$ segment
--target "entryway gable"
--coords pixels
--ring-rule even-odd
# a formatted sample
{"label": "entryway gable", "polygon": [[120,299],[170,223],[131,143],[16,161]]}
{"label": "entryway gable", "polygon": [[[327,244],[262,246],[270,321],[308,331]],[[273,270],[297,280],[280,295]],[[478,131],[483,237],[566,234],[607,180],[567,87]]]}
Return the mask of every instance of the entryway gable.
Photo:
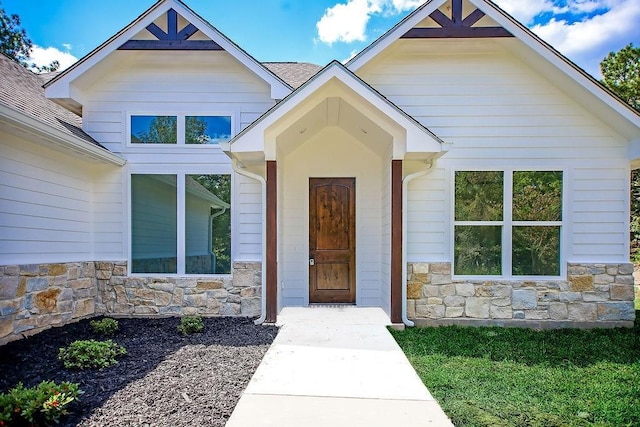
{"label": "entryway gable", "polygon": [[[364,134],[369,142],[372,138],[370,128],[380,138],[388,137],[393,143],[393,159],[401,159],[408,155],[414,158],[429,158],[441,155],[450,148],[447,144],[348,70],[337,61],[333,61],[315,76],[278,104],[231,140],[223,149],[235,158],[246,164],[250,164],[255,161],[276,160],[277,150],[286,144],[287,134],[305,135],[305,141],[314,132],[326,126],[338,126],[360,139]],[[349,111],[359,113],[350,115],[348,121],[343,118]],[[256,153],[261,153],[265,156],[260,159],[256,159]]]}

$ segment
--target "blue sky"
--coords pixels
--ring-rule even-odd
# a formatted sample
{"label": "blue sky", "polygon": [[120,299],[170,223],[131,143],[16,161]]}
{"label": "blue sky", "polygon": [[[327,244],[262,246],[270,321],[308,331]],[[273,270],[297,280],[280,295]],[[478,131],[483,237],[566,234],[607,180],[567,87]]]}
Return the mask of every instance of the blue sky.
{"label": "blue sky", "polygon": [[[423,0],[185,0],[189,6],[257,59],[261,61],[303,61],[324,65],[333,59],[345,60],[361,50],[418,6]],[[533,30],[537,34],[590,73],[598,77],[600,60],[609,52],[623,47],[630,42],[640,47],[640,0],[494,0],[497,4]],[[57,58],[65,67],[89,52],[128,24],[153,4],[154,0],[109,0],[104,2],[81,0],[0,0],[0,5],[10,14],[17,13],[36,47],[32,55],[36,63],[45,64]]]}

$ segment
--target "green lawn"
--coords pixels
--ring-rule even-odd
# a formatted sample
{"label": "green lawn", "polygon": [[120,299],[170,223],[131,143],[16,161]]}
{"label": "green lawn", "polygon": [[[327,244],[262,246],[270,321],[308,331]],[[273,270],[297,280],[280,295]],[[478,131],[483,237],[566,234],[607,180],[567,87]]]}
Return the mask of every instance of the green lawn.
{"label": "green lawn", "polygon": [[527,329],[454,327],[408,329],[402,332],[391,331],[423,381],[456,426],[545,426],[640,426],[640,321],[636,321],[634,329],[536,331]]}

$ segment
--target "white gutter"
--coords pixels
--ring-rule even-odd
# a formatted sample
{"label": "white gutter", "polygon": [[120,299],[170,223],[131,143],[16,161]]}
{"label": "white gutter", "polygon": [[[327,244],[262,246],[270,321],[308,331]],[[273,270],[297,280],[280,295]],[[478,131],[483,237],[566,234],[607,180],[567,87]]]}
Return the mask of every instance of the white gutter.
{"label": "white gutter", "polygon": [[14,127],[18,127],[46,141],[57,145],[61,147],[86,156],[96,160],[121,166],[126,165],[126,160],[118,155],[90,142],[72,135],[68,134],[24,113],[4,105],[0,105],[0,120],[4,121]]}
{"label": "white gutter", "polygon": [[236,158],[232,156],[232,167],[234,171],[241,175],[260,182],[262,189],[262,249],[261,294],[261,316],[253,322],[257,325],[262,324],[266,318],[266,268],[267,264],[266,259],[266,180],[261,176],[248,171],[240,167]]}
{"label": "white gutter", "polygon": [[402,287],[402,311],[401,309],[402,322],[409,327],[414,327],[414,322],[408,319],[407,314],[407,284],[408,280],[407,273],[407,234],[408,212],[407,206],[408,202],[408,186],[409,182],[417,178],[425,176],[432,172],[434,169],[434,164],[435,160],[430,160],[425,169],[407,176],[403,178],[402,205]]}

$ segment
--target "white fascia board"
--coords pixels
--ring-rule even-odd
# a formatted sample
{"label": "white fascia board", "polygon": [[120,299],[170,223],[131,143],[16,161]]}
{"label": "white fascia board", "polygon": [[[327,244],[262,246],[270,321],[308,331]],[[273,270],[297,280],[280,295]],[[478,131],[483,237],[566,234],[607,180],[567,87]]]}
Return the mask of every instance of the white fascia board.
{"label": "white fascia board", "polygon": [[0,104],[0,120],[5,122],[14,127],[22,129],[26,132],[56,145],[62,148],[74,151],[80,153],[100,162],[113,164],[119,166],[124,166],[127,160],[103,148],[82,139],[69,135],[19,111]]}
{"label": "white fascia board", "polygon": [[640,116],[632,108],[603,89],[594,78],[569,60],[515,19],[492,3],[484,0],[468,0],[504,28],[510,32],[521,42],[551,63],[559,70],[567,75],[579,84],[590,93],[606,104],[632,124],[637,127],[640,133]]}
{"label": "white fascia board", "polygon": [[442,5],[447,0],[431,0],[426,2],[384,34],[364,49],[353,58],[346,63],[346,67],[354,73],[385,49],[407,32],[414,27]]}

